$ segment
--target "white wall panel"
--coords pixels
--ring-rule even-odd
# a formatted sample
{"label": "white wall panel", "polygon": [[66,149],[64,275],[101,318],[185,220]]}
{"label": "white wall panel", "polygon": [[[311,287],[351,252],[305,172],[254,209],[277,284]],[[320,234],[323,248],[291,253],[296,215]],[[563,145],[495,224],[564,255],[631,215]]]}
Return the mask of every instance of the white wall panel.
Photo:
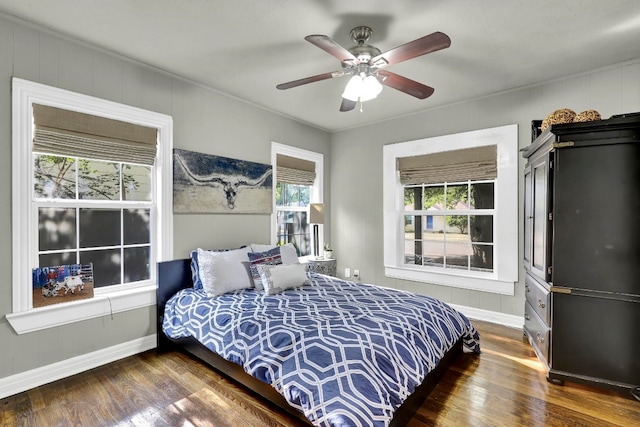
{"label": "white wall panel", "polygon": [[32,29],[16,24],[10,24],[3,20],[2,24],[12,27],[13,33],[12,60],[13,58],[13,76],[36,81],[39,77],[39,65],[39,33]]}
{"label": "white wall panel", "polygon": [[103,53],[95,52],[93,54],[92,80],[94,83],[92,89],[92,95],[96,97],[116,102],[123,103],[123,65],[122,61]]}
{"label": "white wall panel", "polygon": [[[122,80],[121,84],[122,88],[122,96],[121,103],[137,107],[142,106],[142,88],[144,69],[129,62],[126,61],[122,63]],[[99,85],[99,80],[96,80],[96,84]]]}
{"label": "white wall panel", "polygon": [[[14,44],[13,25],[8,23],[4,26],[0,21],[0,81],[5,83],[0,86],[0,137],[0,193],[6,201],[10,199],[11,175],[10,161],[11,155],[11,104],[10,100],[11,86],[5,82],[9,82],[13,73],[13,54]],[[6,350],[13,339],[13,333],[6,319],[0,315],[0,341],[1,345],[0,356],[0,375],[8,370],[1,367],[12,367],[14,355]],[[7,203],[0,203],[0,233],[6,236],[11,236],[10,224],[6,223],[11,216],[11,205]],[[11,262],[11,239],[6,238],[0,240],[0,268],[10,268]],[[6,281],[0,288],[0,313],[5,313],[11,310],[11,296],[8,292],[11,286]]]}
{"label": "white wall panel", "polygon": [[588,109],[592,109],[591,95],[591,91],[585,89],[586,87],[590,87],[590,75],[582,75],[567,79],[562,82],[562,102],[565,107],[573,110],[577,113]]}
{"label": "white wall panel", "polygon": [[56,39],[43,35],[39,35],[39,59],[39,82],[53,86],[59,86],[59,59],[60,59],[58,42]]}
{"label": "white wall panel", "polygon": [[625,113],[622,109],[622,78],[621,67],[616,67],[594,72],[591,77],[591,82],[590,89],[592,108],[600,112],[603,118],[607,118],[615,114]]}
{"label": "white wall panel", "polygon": [[[59,74],[57,87],[84,94],[93,95],[93,55],[91,50],[84,46],[72,44],[68,42],[60,41],[58,51],[59,55],[58,64]],[[45,67],[49,64],[41,64],[41,67]],[[48,37],[45,33],[41,37]]]}
{"label": "white wall panel", "polygon": [[640,64],[634,63],[622,67],[621,71],[622,99],[622,112],[640,111]]}

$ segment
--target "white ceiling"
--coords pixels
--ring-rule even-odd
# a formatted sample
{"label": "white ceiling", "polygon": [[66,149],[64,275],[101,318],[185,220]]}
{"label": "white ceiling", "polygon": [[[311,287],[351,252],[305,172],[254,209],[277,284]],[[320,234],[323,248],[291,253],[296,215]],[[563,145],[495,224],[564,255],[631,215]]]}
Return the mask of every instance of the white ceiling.
{"label": "white ceiling", "polygon": [[[505,90],[531,85],[625,61],[640,58],[640,1],[632,0],[318,0],[0,0],[0,11],[74,38],[145,63],[320,128],[331,131],[355,127]],[[348,34],[352,28],[362,24],[374,30],[369,43],[385,51],[436,31],[445,32],[453,40],[450,48],[422,56],[391,66],[388,70],[436,88],[435,93],[423,101],[387,87],[377,99],[363,104],[363,111],[338,112],[341,96],[348,77],[336,78],[282,91],[276,89],[276,84],[341,69],[337,59],[303,39],[308,34],[325,34],[346,48],[353,46]]]}

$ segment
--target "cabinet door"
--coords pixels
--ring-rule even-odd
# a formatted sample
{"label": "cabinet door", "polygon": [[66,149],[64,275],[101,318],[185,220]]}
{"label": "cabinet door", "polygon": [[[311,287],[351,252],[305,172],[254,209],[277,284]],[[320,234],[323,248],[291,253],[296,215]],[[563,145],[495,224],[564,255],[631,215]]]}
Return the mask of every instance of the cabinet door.
{"label": "cabinet door", "polygon": [[551,350],[551,363],[553,370],[567,374],[572,374],[590,378],[600,382],[611,382],[633,386],[640,385],[640,327],[640,298],[623,297],[615,298],[600,298],[594,293],[586,293],[582,295],[553,293],[553,322]]}
{"label": "cabinet door", "polygon": [[556,151],[553,172],[554,187],[553,216],[553,284],[558,286],[614,293],[640,295],[640,282],[638,278],[640,262],[640,165],[640,143],[609,143],[589,146],[561,148]]}
{"label": "cabinet door", "polygon": [[523,260],[525,269],[530,270],[531,268],[532,241],[533,225],[533,215],[532,192],[532,175],[531,168],[529,167],[525,170],[524,179],[524,237]]}
{"label": "cabinet door", "polygon": [[550,208],[549,185],[549,153],[535,160],[531,164],[531,185],[532,191],[531,200],[532,206],[531,231],[531,264],[530,269],[531,273],[547,282],[549,278],[548,263],[550,251],[550,240],[548,234],[549,229],[548,225]]}

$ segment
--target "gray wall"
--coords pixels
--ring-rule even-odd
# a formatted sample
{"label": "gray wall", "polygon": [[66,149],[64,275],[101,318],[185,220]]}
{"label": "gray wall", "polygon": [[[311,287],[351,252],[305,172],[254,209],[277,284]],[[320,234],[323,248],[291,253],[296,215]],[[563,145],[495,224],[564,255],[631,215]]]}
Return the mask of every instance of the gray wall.
{"label": "gray wall", "polygon": [[[0,234],[6,237],[0,242],[0,271],[5,271],[5,279],[0,286],[0,379],[22,372],[155,333],[155,308],[142,309],[17,336],[3,315],[11,312],[11,237],[11,77],[17,77],[170,115],[174,118],[174,147],[269,164],[271,140],[325,154],[326,189],[329,178],[330,134],[313,128],[144,66],[4,18],[0,16],[0,198],[5,201],[0,206]],[[174,257],[186,257],[194,247],[228,247],[255,241],[270,242],[270,215],[200,215],[174,215]]]}
{"label": "gray wall", "polygon": [[[524,271],[521,266],[520,280],[513,297],[388,278],[384,276],[383,255],[382,182],[382,146],[387,144],[511,124],[519,124],[519,147],[523,148],[531,143],[530,132],[531,120],[542,119],[548,114],[560,108],[571,108],[578,113],[587,109],[597,109],[605,119],[614,114],[640,111],[640,65],[635,61],[538,86],[499,94],[376,124],[333,134],[331,160],[331,216],[334,225],[331,236],[340,275],[344,272],[344,267],[359,268],[363,281],[432,295],[450,303],[521,316],[524,310]],[[524,160],[521,160],[519,176],[520,202],[518,208],[521,214]],[[522,242],[522,220],[519,229],[519,241]],[[429,98],[422,103],[429,104]]]}

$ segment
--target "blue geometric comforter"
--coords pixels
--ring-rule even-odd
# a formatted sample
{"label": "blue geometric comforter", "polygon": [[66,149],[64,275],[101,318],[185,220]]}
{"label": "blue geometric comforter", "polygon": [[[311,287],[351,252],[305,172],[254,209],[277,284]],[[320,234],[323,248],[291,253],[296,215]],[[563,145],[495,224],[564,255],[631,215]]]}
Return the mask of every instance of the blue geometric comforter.
{"label": "blue geometric comforter", "polygon": [[186,289],[173,296],[166,305],[163,330],[171,338],[192,336],[225,359],[241,365],[247,373],[272,386],[294,407],[298,408],[314,425],[336,427],[359,426],[388,426],[396,410],[438,363],[445,353],[461,336],[467,349],[480,353],[479,334],[465,316],[437,299],[402,291],[346,281],[310,273],[311,284],[270,296],[254,289],[245,289],[213,298],[193,289]]}

